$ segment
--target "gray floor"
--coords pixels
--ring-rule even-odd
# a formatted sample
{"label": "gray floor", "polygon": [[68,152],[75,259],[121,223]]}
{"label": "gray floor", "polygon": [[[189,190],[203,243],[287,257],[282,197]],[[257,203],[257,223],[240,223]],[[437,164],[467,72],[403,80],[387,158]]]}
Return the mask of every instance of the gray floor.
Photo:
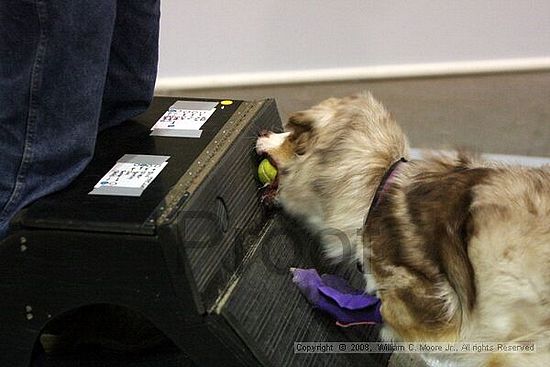
{"label": "gray floor", "polygon": [[[407,134],[413,147],[441,149],[464,148],[479,152],[550,157],[550,71],[546,72],[518,73],[468,76],[407,79],[376,81],[364,81],[285,85],[223,89],[158,91],[160,95],[241,99],[257,99],[271,97],[276,99],[282,118],[286,119],[289,113],[304,109],[330,96],[343,96],[369,90],[386,105]],[[416,354],[393,354],[389,367],[408,366],[424,366]]]}
{"label": "gray floor", "polygon": [[545,72],[517,73],[487,75],[367,81],[341,82],[200,90],[185,90],[157,91],[161,95],[242,99],[276,98],[283,119],[291,112],[305,109],[327,97],[348,95],[366,90],[370,91],[387,106],[408,135],[413,147],[445,149],[460,147],[479,152],[538,156],[550,156],[550,71]]}

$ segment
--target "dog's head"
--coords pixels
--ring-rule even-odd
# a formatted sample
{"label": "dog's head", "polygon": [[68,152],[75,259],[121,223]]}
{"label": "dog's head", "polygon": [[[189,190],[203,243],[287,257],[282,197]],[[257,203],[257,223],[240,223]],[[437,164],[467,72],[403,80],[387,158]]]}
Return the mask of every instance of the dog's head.
{"label": "dog's head", "polygon": [[404,134],[383,106],[369,93],[343,98],[330,98],[307,110],[292,114],[285,124],[283,133],[263,132],[257,140],[256,149],[259,155],[266,155],[279,171],[278,179],[267,191],[286,212],[302,219],[315,230],[330,231],[333,244],[324,245],[328,257],[340,258],[347,253],[353,256],[355,252],[354,240],[365,216],[371,199],[379,181],[390,164],[406,154],[407,144]]}
{"label": "dog's head", "polygon": [[257,141],[256,149],[260,155],[265,154],[269,156],[274,164],[282,168],[287,167],[296,160],[302,160],[316,152],[326,149],[359,148],[357,144],[361,145],[366,144],[370,147],[379,148],[380,154],[394,146],[402,151],[405,147],[406,142],[402,132],[382,105],[368,93],[352,96],[341,98],[330,98],[309,109],[291,114],[288,120],[284,125],[284,133],[277,133],[262,131]]}

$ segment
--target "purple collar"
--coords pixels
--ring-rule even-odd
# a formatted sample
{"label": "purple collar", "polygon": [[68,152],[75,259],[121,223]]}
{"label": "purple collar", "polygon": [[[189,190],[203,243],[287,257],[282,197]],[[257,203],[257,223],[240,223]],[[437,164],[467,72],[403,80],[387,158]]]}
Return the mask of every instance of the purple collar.
{"label": "purple collar", "polygon": [[[402,157],[391,165],[384,175],[378,186],[370,206],[369,210],[369,214],[371,210],[375,209],[382,201],[385,193],[387,192],[392,183],[392,178],[393,178],[398,167],[403,163],[408,161]],[[369,215],[367,215],[366,221],[367,220]]]}
{"label": "purple collar", "polygon": [[[393,179],[398,167],[403,163],[408,161],[402,157],[391,165],[387,171],[386,171],[377,188],[374,196],[365,219],[364,223],[365,227],[373,210],[377,208],[383,200],[385,194],[391,186]],[[362,265],[357,261],[357,267],[359,271],[363,272]]]}

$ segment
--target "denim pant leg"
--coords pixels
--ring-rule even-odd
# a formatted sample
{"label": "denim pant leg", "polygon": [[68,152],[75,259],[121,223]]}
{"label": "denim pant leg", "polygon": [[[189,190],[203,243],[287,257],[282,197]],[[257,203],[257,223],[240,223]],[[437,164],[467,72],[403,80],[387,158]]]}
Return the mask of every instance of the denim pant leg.
{"label": "denim pant leg", "polygon": [[157,73],[160,6],[160,0],[118,0],[116,18],[111,48],[108,73],[104,92],[100,125],[101,130],[117,124],[135,116],[146,110],[152,100]]}
{"label": "denim pant leg", "polygon": [[5,235],[9,221],[20,208],[38,198],[66,186],[82,171],[93,155],[106,76],[111,42],[115,20],[116,5],[115,0],[1,0],[0,6],[0,239]]}

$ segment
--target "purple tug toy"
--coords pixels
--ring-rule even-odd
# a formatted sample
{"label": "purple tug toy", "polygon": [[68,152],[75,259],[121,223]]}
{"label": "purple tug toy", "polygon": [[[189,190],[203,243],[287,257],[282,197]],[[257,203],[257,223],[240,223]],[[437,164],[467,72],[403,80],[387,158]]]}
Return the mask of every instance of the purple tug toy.
{"label": "purple tug toy", "polygon": [[290,270],[293,276],[292,280],[297,286],[301,292],[314,307],[327,313],[336,319],[336,325],[343,327],[347,327],[357,325],[378,324],[383,322],[380,312],[381,300],[375,296],[368,295],[364,291],[352,288],[345,280],[336,275],[324,274],[320,277],[315,269],[305,269],[291,268]]}

